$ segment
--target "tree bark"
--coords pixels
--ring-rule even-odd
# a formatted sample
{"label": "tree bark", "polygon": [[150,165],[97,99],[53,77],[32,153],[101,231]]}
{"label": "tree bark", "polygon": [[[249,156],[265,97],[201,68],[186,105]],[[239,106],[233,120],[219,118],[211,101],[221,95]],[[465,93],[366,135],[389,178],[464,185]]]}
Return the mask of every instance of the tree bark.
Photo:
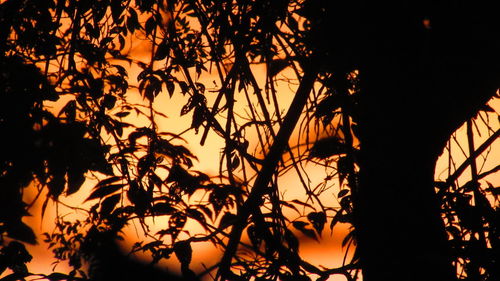
{"label": "tree bark", "polygon": [[500,29],[491,11],[495,9],[482,1],[469,5],[455,1],[437,1],[427,5],[416,4],[418,1],[389,2],[382,7],[378,0],[360,5],[362,41],[360,49],[361,56],[359,65],[361,86],[360,112],[361,167],[359,189],[355,199],[355,224],[363,271],[364,281],[385,280],[433,280],[438,281],[455,280],[456,273],[451,264],[451,254],[433,185],[434,165],[451,133],[472,116],[495,94],[500,82],[499,35]]}

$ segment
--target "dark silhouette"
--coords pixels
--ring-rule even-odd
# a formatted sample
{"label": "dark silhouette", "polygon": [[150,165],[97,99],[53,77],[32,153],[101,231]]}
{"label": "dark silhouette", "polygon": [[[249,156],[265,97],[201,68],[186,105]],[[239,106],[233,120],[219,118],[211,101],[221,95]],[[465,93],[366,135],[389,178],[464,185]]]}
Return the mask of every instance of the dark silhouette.
{"label": "dark silhouette", "polygon": [[[433,181],[435,164],[452,132],[473,116],[495,93],[500,86],[500,39],[494,34],[499,34],[500,26],[492,12],[493,6],[487,1],[470,2],[464,1],[431,1],[426,5],[416,1],[408,4],[392,3],[374,4],[367,2],[362,18],[368,24],[360,46],[371,46],[363,50],[360,65],[360,87],[363,94],[360,99],[360,137],[362,144],[359,194],[354,203],[358,238],[365,280],[455,280],[455,269],[451,267],[452,254],[439,209],[440,204],[436,195]],[[488,280],[494,280],[499,277],[493,268]],[[490,258],[496,261],[499,256]],[[403,158],[400,151],[405,151]]]}
{"label": "dark silhouette", "polygon": [[88,263],[88,276],[90,280],[95,281],[115,280],[130,281],[146,280],[151,281],[195,281],[199,279],[194,277],[190,278],[183,278],[154,266],[154,265],[141,262],[128,256],[119,246],[116,240],[119,235],[110,231],[104,232],[100,232],[94,229],[90,231],[84,243],[82,244],[81,253]]}
{"label": "dark silhouette", "polygon": [[[49,194],[43,200],[42,215],[49,201],[60,202],[66,196],[79,192],[90,171],[100,179],[84,200],[93,204],[82,221],[67,221],[65,216],[58,216],[54,232],[45,235],[57,259],[68,260],[74,270],[67,274],[46,275],[49,280],[195,280],[199,277],[190,268],[193,243],[210,242],[225,252],[213,271],[217,280],[307,280],[316,275],[320,281],[338,273],[353,281],[362,269],[364,281],[421,280],[498,280],[498,207],[492,207],[489,198],[498,198],[494,187],[483,186],[474,159],[498,137],[498,131],[489,133],[489,139],[475,150],[472,128],[473,119],[500,87],[500,22],[490,1],[360,1],[280,0],[229,1],[194,0],[176,1],[65,1],[7,0],[0,3],[0,189],[0,271],[13,270],[7,279],[23,279],[31,274],[24,265],[31,258],[19,242],[6,243],[5,237],[34,244],[38,239],[21,218],[35,211],[22,200],[23,189],[31,183]],[[214,178],[192,168],[197,159],[186,146],[182,134],[161,131],[158,122],[164,115],[160,108],[177,104],[155,105],[159,94],[186,100],[179,112],[192,120],[185,128],[200,134],[201,145],[213,132],[225,145],[221,153],[219,173]],[[327,224],[331,231],[337,223],[349,223],[354,227],[345,244],[357,241],[356,254],[339,268],[325,269],[309,263],[301,258],[296,231],[318,241]],[[150,253],[154,262],[177,256],[184,279],[127,258],[114,241],[129,221],[137,222],[153,242],[141,244],[134,249]],[[434,182],[435,163],[453,132],[467,121],[469,158],[446,182]],[[324,186],[332,186],[332,178],[338,179],[337,203],[320,201],[323,188],[311,187],[302,163],[313,160],[333,173],[325,175]],[[285,202],[278,177],[286,171],[295,172],[304,190],[304,198]],[[141,69],[136,81],[144,104],[130,103],[129,70],[123,66],[133,64]],[[289,108],[281,108],[277,85],[285,80],[297,86]],[[128,40],[143,40],[151,56],[142,62],[130,53]],[[50,111],[46,105],[62,96],[70,97],[59,113]],[[167,221],[165,228],[153,234],[146,225],[149,218]],[[456,179],[470,165],[473,178],[464,186],[456,186]],[[258,81],[253,64],[266,64],[265,79]],[[193,236],[186,227],[188,221],[202,226],[204,232]],[[292,147],[292,135],[299,130],[307,141]],[[210,86],[199,77],[208,73],[216,75]],[[148,123],[138,127],[131,116],[141,116]],[[88,275],[82,271],[84,260],[89,263]],[[298,217],[290,217],[282,209],[291,209]],[[258,136],[256,141],[249,140],[249,130]]]}

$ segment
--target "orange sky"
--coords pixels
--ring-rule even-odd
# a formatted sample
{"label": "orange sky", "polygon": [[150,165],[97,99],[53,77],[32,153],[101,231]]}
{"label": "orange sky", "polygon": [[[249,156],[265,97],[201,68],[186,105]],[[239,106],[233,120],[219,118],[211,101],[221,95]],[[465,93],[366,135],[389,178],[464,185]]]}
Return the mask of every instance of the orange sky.
{"label": "orange sky", "polygon": [[[347,232],[346,226],[337,226],[332,235],[326,226],[322,241],[318,242],[306,237],[301,237],[301,253],[304,258],[314,264],[329,267],[342,266],[343,250],[340,243]],[[223,140],[211,131],[204,147],[199,145],[202,129],[197,136],[192,130],[182,137],[190,142],[187,145],[200,160],[195,164],[195,168],[212,175],[217,175],[220,155],[223,144]],[[183,97],[180,93],[176,93],[173,98],[169,98],[166,92],[159,95],[155,101],[155,108],[168,116],[168,118],[157,116],[160,130],[178,133],[189,127],[191,113],[183,117],[179,116],[180,109],[186,102],[188,97]],[[42,200],[38,200],[31,210],[33,217],[28,217],[24,220],[32,225],[37,234],[52,230],[55,213],[55,204],[50,202],[42,224],[39,214]],[[32,272],[52,272],[52,255],[45,244],[41,244],[35,247],[29,246],[30,250],[34,257],[34,261],[29,265]],[[285,198],[290,199],[304,198],[302,187],[297,185],[297,175],[291,171],[279,179],[280,186],[287,188],[279,191],[284,193]],[[201,262],[217,261],[212,257],[219,254],[209,245],[201,245],[198,250],[203,249],[205,253],[195,254],[192,264],[194,269],[202,270]],[[277,85],[280,108],[285,111],[291,101],[294,87],[282,82]],[[71,205],[81,206],[89,190],[95,185],[95,181],[88,181],[80,192],[62,200]],[[320,184],[325,176],[325,169],[310,162],[307,166],[307,172],[312,180],[311,187]],[[496,141],[492,146],[492,153],[483,166],[483,171],[490,169],[495,166],[500,158],[500,142]],[[139,60],[148,61],[150,57],[147,46],[143,45],[132,46],[130,55]],[[445,179],[447,174],[443,172],[447,166],[447,153],[445,152],[438,162],[436,173],[436,179]],[[265,65],[255,65],[253,69],[258,81],[265,81]],[[334,197],[338,192],[338,184],[334,189],[326,191],[323,199],[336,206]],[[127,233],[129,246],[141,238],[132,225]],[[136,90],[132,90],[126,95],[130,102],[145,103]],[[467,152],[466,129],[462,128],[457,131],[457,138]],[[459,166],[465,157],[455,145],[452,148],[453,157]],[[237,96],[235,111],[244,112],[246,105],[243,96]],[[135,84],[139,68],[135,66],[129,69],[130,85]],[[213,75],[204,75],[198,80],[208,86],[218,79]],[[485,179],[493,183],[500,184],[500,172]],[[56,113],[66,103],[62,100],[57,103],[50,105]],[[484,133],[480,136],[476,134],[475,142],[478,147],[488,135]],[[500,100],[496,99],[489,104],[494,108],[500,111]],[[208,105],[213,103],[215,96],[207,93]],[[25,195],[28,202],[33,198],[33,189]],[[252,133],[248,139],[256,145],[256,134]],[[145,120],[134,119],[132,115],[127,121],[138,123]],[[76,211],[70,211],[61,207],[61,212],[67,212],[74,216]],[[291,72],[285,70],[280,75],[292,77]],[[55,269],[66,272],[67,267],[63,265]],[[297,139],[290,141],[290,146],[296,146]],[[161,222],[156,222],[158,230],[162,228]],[[346,280],[342,278],[332,278],[329,280]],[[170,265],[174,271],[177,265]],[[479,168],[483,163],[478,159]],[[479,125],[481,130],[485,130],[484,126]],[[289,213],[291,217],[297,214]],[[494,125],[498,128],[498,122]],[[463,174],[471,173],[467,171]]]}

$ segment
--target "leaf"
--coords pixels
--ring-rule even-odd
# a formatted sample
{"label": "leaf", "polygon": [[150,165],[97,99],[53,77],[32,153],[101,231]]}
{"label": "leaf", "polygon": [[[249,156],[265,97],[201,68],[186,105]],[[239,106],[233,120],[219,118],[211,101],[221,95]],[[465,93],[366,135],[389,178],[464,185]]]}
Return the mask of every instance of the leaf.
{"label": "leaf", "polygon": [[122,1],[120,0],[112,0],[111,3],[111,7],[112,17],[115,24],[121,24],[122,20],[121,17],[122,11],[123,13],[124,8],[122,5]]}
{"label": "leaf", "polygon": [[121,194],[115,194],[103,200],[101,204],[100,205],[100,215],[101,217],[105,217],[109,215],[114,209],[120,200],[121,198]]}
{"label": "leaf", "polygon": [[346,157],[340,157],[338,161],[337,162],[337,170],[339,174],[339,182],[341,187],[342,185],[342,184],[344,180],[347,176],[349,171],[352,170],[352,165],[350,160]]}
{"label": "leaf", "polygon": [[239,166],[240,164],[240,160],[238,155],[236,154],[232,157],[231,162],[231,166],[230,164],[231,171],[232,171],[236,170]]}
{"label": "leaf", "polygon": [[36,237],[36,236],[32,229],[27,225],[21,221],[16,221],[18,222],[8,223],[3,227],[7,229],[7,235],[12,238],[18,240],[31,244],[37,244]]}
{"label": "leaf", "polygon": [[68,178],[67,180],[68,182],[68,187],[66,191],[66,195],[70,195],[76,193],[80,188],[85,181],[85,171],[77,168],[75,167],[70,167],[67,174]]}
{"label": "leaf", "polygon": [[173,247],[175,255],[176,255],[181,264],[181,266],[189,266],[190,263],[192,258],[192,248],[189,241],[180,241],[175,243]]}
{"label": "leaf", "polygon": [[309,159],[314,158],[325,159],[332,156],[346,153],[346,148],[344,143],[339,138],[335,137],[330,137],[321,139],[316,142],[311,149],[309,155]]}
{"label": "leaf", "polygon": [[167,81],[165,82],[166,84],[167,90],[169,94],[169,96],[171,99],[175,91],[175,83],[171,81]]}
{"label": "leaf", "polygon": [[94,190],[85,201],[85,202],[90,200],[98,198],[102,198],[117,191],[121,189],[126,185],[124,184],[113,184],[109,185],[101,186]]}
{"label": "leaf", "polygon": [[128,8],[129,16],[126,23],[127,27],[129,30],[129,31],[133,33],[135,30],[140,28],[139,20],[138,19],[138,15],[134,8],[130,7]]}
{"label": "leaf", "polygon": [[65,115],[67,120],[70,121],[75,121],[76,113],[76,101],[74,100],[70,100],[61,110],[59,113],[59,117],[63,112]]}
{"label": "leaf", "polygon": [[60,174],[58,173],[53,175],[53,177],[49,183],[48,182],[49,195],[53,198],[57,199],[60,194],[64,191],[64,189],[66,182],[64,175],[65,174]]}
{"label": "leaf", "polygon": [[308,207],[312,209],[314,209],[310,204],[303,202],[297,199],[293,199],[295,200],[290,201],[296,204],[298,204],[303,206]]}
{"label": "leaf", "polygon": [[323,229],[326,222],[326,214],[323,212],[312,212],[307,215],[308,220],[312,223],[312,224],[315,230],[316,230],[320,237]]}
{"label": "leaf", "polygon": [[226,212],[221,219],[219,225],[219,229],[222,230],[234,224],[237,218],[237,216],[236,215],[229,212]]}
{"label": "leaf", "polygon": [[287,242],[289,248],[295,252],[298,252],[299,246],[299,242],[297,238],[293,233],[293,232],[288,229],[285,229],[284,237],[286,242]]}
{"label": "leaf", "polygon": [[71,276],[70,276],[66,274],[57,272],[54,272],[50,274],[45,276],[45,278],[51,281],[71,280],[72,279]]}
{"label": "leaf", "polygon": [[289,63],[287,59],[276,59],[269,62],[268,67],[268,73],[270,77],[274,77],[282,71],[287,67],[289,66]]}
{"label": "leaf", "polygon": [[176,211],[176,209],[170,204],[166,202],[160,202],[153,205],[152,210],[155,215],[169,215]]}
{"label": "leaf", "polygon": [[153,29],[155,29],[157,25],[153,15],[146,21],[145,25],[145,29],[146,35],[150,35],[152,33]]}
{"label": "leaf", "polygon": [[341,107],[342,106],[346,103],[346,98],[340,95],[329,95],[318,103],[316,110],[314,114],[317,117],[321,117],[325,116]]}
{"label": "leaf", "polygon": [[349,193],[349,190],[347,189],[342,189],[344,190],[340,190],[337,196],[338,198],[342,198],[343,197]]}
{"label": "leaf", "polygon": [[170,45],[164,39],[158,46],[156,50],[156,52],[154,56],[154,60],[161,60],[165,59],[168,55],[170,51]]}
{"label": "leaf", "polygon": [[127,111],[123,111],[121,112],[120,112],[113,114],[117,117],[122,118],[127,116],[131,113]]}
{"label": "leaf", "polygon": [[292,224],[294,227],[308,237],[313,239],[318,240],[318,239],[314,230],[305,227],[310,224],[309,223],[301,221],[293,221]]}
{"label": "leaf", "polygon": [[285,206],[294,210],[298,213],[301,214],[301,213],[297,208],[295,205],[291,204],[286,201],[280,200],[280,205],[281,205]]}
{"label": "leaf", "polygon": [[207,228],[205,216],[199,211],[195,209],[191,208],[190,208],[186,210],[187,214],[190,218],[194,219],[200,223],[200,225],[204,227],[205,228]]}
{"label": "leaf", "polygon": [[103,186],[106,186],[119,180],[123,178],[119,176],[113,176],[106,179],[99,181],[99,183],[94,186],[94,189],[97,189]]}
{"label": "leaf", "polygon": [[137,176],[139,179],[143,177],[147,172],[151,170],[154,165],[154,160],[155,160],[153,156],[148,154],[140,158],[137,164],[137,171],[138,175]]}
{"label": "leaf", "polygon": [[117,100],[118,99],[114,96],[109,94],[105,94],[103,98],[102,105],[103,106],[107,109],[109,110],[113,108],[114,107]]}

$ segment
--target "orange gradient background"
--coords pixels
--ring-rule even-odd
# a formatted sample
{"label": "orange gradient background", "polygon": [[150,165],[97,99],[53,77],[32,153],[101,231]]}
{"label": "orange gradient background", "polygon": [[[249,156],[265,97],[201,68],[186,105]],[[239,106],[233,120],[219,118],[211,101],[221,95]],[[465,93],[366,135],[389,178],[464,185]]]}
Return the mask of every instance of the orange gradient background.
{"label": "orange gradient background", "polygon": [[[45,214],[41,219],[40,212],[46,190],[39,198],[30,209],[31,217],[27,217],[23,220],[31,226],[39,237],[39,245],[28,247],[34,258],[28,267],[32,273],[49,273],[55,271],[67,272],[69,268],[64,262],[54,267],[52,253],[47,244],[41,241],[40,233],[53,231],[56,214],[74,217],[81,215],[76,211],[50,201]],[[348,231],[348,225],[338,225],[332,232],[325,226],[321,240],[317,241],[297,234],[301,241],[300,253],[303,258],[316,266],[335,267],[342,266],[346,248],[340,244]],[[199,159],[194,168],[213,176],[217,175],[224,141],[211,131],[208,136],[207,141],[203,147],[199,145],[202,129],[198,135],[192,129],[181,136],[188,141],[186,145]],[[154,108],[168,117],[156,116],[160,131],[180,133],[190,126],[191,114],[179,117],[181,108],[187,101],[188,96],[183,96],[178,89],[171,99],[165,90],[155,99]],[[202,271],[205,266],[209,267],[218,261],[221,253],[208,243],[203,243],[194,248],[192,267],[194,271]],[[279,186],[287,188],[280,191],[286,199],[305,199],[304,191],[300,185],[294,172],[288,172],[279,179]],[[90,206],[96,202],[83,202],[97,181],[89,175],[89,179],[78,193],[61,199],[65,204],[85,208]],[[282,81],[277,83],[277,87],[280,109],[285,112],[292,99],[296,86]],[[145,42],[137,44],[140,40],[136,40],[133,44],[128,46],[130,56],[139,61],[149,61],[151,54],[151,47]],[[500,156],[500,144],[497,140],[491,147],[490,155],[484,165],[481,156],[477,159],[479,167],[486,171],[495,167]],[[311,186],[321,183],[325,177],[325,167],[308,162],[306,169],[311,181]],[[219,80],[215,75],[203,74],[198,81],[206,85],[208,104],[212,104],[217,94],[209,92],[216,89],[213,82]],[[131,224],[125,234],[125,247],[129,248],[134,243],[143,239],[140,226]],[[449,153],[445,150],[437,165],[435,179],[446,179]],[[456,144],[452,144],[451,153],[457,167],[466,159],[467,153],[463,154]],[[126,94],[130,103],[147,104],[135,87]],[[339,188],[337,183],[333,188],[327,191],[322,199],[334,206]],[[266,69],[262,63],[251,67],[258,81],[265,81]],[[128,69],[130,85],[137,85],[136,78],[140,71],[139,67],[124,64]],[[475,133],[475,143],[477,148],[487,137],[487,128],[478,122],[481,135]],[[160,217],[151,222],[152,233],[164,228],[168,220]],[[461,127],[456,133],[457,140],[468,152],[465,128]],[[235,112],[243,112],[247,104],[243,97],[236,96]],[[46,106],[57,113],[68,100],[64,98],[57,102]],[[35,187],[29,187],[25,193],[25,202],[32,202],[36,195]],[[483,179],[494,184],[500,184],[500,176],[498,172]],[[131,115],[125,121],[139,125],[148,121]],[[162,265],[168,266],[170,270],[179,272],[179,267],[173,255],[172,261]],[[462,185],[468,180],[471,171],[467,170],[459,180]],[[496,110],[500,109],[500,100],[490,100],[490,106]],[[297,131],[289,144],[294,147],[300,142]],[[293,77],[291,70],[286,69],[278,76]],[[490,113],[494,129],[499,126],[497,119]],[[195,233],[199,227],[195,224],[186,226]],[[257,143],[255,134],[249,140],[255,147]],[[293,219],[299,215],[289,212],[289,218]],[[330,280],[346,280],[339,276],[330,278]]]}

